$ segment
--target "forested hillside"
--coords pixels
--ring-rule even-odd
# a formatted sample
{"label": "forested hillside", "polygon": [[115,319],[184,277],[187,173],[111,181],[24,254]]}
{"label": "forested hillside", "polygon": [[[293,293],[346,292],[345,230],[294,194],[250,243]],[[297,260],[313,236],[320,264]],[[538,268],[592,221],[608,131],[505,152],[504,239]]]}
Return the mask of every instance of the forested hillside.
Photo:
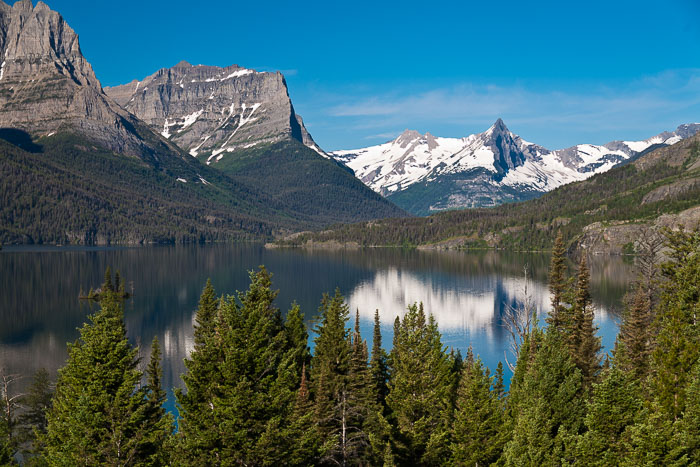
{"label": "forested hillside", "polygon": [[260,145],[247,149],[240,149],[212,166],[242,182],[259,188],[272,199],[289,211],[312,217],[318,224],[324,226],[339,222],[352,222],[356,219],[391,217],[406,217],[408,214],[365,186],[350,170],[333,160],[322,157],[315,151],[295,140],[289,139],[274,143]]}
{"label": "forested hillside", "polygon": [[557,230],[562,230],[566,243],[573,243],[583,234],[585,227],[599,222],[603,228],[620,222],[635,225],[652,225],[661,214],[673,214],[700,205],[700,136],[697,135],[672,146],[657,149],[639,158],[634,162],[595,176],[587,180],[563,186],[537,199],[485,209],[472,209],[443,212],[424,218],[391,219],[334,227],[323,232],[298,235],[279,242],[280,245],[301,245],[307,242],[356,242],[361,245],[423,245],[434,244],[453,247],[488,247],[522,249],[550,249]]}
{"label": "forested hillside", "polygon": [[[28,135],[13,130],[12,143],[0,139],[0,175],[3,181],[0,196],[0,243],[16,243],[93,244],[204,241],[269,238],[278,229],[304,226],[303,219],[294,219],[279,213],[274,202],[255,190],[203,165],[182,162],[168,153],[152,155],[152,162],[108,151],[81,137],[70,134],[61,134],[32,142]],[[162,167],[158,161],[167,156],[168,164]]]}

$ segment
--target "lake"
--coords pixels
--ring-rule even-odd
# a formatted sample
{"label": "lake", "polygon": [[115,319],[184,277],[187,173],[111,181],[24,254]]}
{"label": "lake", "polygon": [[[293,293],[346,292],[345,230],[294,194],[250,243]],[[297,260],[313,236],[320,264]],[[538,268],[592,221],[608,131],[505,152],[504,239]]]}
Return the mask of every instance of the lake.
{"label": "lake", "polygon": [[[469,344],[491,370],[504,359],[509,343],[501,318],[506,307],[522,305],[525,295],[524,269],[526,264],[531,277],[528,287],[529,294],[540,311],[542,322],[549,307],[547,281],[549,255],[486,251],[426,251],[380,248],[357,250],[337,250],[267,249],[257,244],[216,244],[212,245],[160,246],[129,248],[43,247],[5,247],[0,253],[0,367],[5,373],[26,375],[17,390],[29,383],[32,373],[43,366],[54,375],[67,359],[67,344],[78,337],[78,329],[90,313],[96,311],[95,305],[78,299],[79,292],[101,285],[107,265],[119,271],[133,297],[125,303],[125,318],[130,339],[141,346],[145,366],[153,337],[158,335],[164,352],[164,384],[169,388],[181,385],[180,375],[185,371],[183,360],[192,347],[194,312],[206,280],[210,278],[218,294],[230,294],[248,287],[248,271],[264,264],[273,274],[273,287],[280,290],[276,305],[286,312],[294,300],[300,305],[310,328],[323,292],[333,293],[337,286],[346,298],[352,312],[360,311],[362,336],[371,342],[374,311],[379,308],[382,323],[383,346],[389,350],[392,340],[393,321],[413,302],[424,302],[425,310],[436,317],[445,345],[465,352]],[[596,317],[605,351],[609,351],[614,343],[622,297],[634,273],[633,264],[618,257],[594,257],[590,259],[592,292],[596,309]]]}

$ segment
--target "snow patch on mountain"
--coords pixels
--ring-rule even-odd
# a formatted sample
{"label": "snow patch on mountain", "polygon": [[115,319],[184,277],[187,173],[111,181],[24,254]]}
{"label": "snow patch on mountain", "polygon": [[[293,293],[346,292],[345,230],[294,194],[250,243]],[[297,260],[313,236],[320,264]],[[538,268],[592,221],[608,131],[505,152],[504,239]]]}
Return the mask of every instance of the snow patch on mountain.
{"label": "snow patch on mountain", "polygon": [[524,140],[509,130],[500,118],[487,131],[462,138],[447,138],[435,137],[429,133],[423,135],[413,130],[406,130],[394,140],[378,145],[359,149],[334,151],[329,154],[352,169],[358,178],[375,191],[386,196],[402,191],[419,182],[433,182],[446,175],[457,174],[467,174],[471,171],[480,170],[479,174],[490,173],[492,178],[489,183],[494,186],[502,186],[530,192],[546,192],[565,184],[586,179],[595,174],[605,172],[654,145],[671,145],[700,131],[700,124],[681,125],[675,132],[665,132],[643,141],[615,141],[604,145],[584,144],[553,151]]}

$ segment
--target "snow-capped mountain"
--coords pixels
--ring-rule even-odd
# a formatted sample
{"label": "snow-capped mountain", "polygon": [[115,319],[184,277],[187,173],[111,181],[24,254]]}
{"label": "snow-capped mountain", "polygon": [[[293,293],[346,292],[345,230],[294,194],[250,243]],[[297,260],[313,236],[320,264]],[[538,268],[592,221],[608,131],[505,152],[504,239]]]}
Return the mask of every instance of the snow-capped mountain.
{"label": "snow-capped mountain", "polygon": [[653,147],[672,144],[700,132],[700,124],[681,125],[673,132],[665,132],[643,141],[616,141],[601,145],[583,144],[560,150],[553,151],[526,141],[509,131],[500,118],[487,131],[462,138],[442,138],[407,130],[394,140],[380,145],[361,149],[330,152],[335,159],[344,163],[367,185],[405,209],[417,214],[426,214],[437,210],[465,207],[491,206],[505,202],[532,198],[567,183],[585,179],[597,173],[604,172]]}

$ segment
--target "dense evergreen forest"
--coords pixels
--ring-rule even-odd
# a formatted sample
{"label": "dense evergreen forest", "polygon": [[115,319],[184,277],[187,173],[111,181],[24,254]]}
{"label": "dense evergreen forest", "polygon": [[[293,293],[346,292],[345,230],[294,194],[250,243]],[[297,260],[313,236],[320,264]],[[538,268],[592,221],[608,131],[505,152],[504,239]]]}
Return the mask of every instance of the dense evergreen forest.
{"label": "dense evergreen forest", "polygon": [[[280,235],[306,229],[319,229],[331,224],[407,214],[366,187],[350,173],[302,145],[288,142],[248,151],[236,158],[238,167],[218,170],[168,146],[140,158],[112,152],[81,136],[64,131],[50,137],[33,138],[20,130],[0,129],[0,240],[0,244],[101,244],[180,243],[243,240],[266,241]],[[309,182],[323,179],[323,183]]]}
{"label": "dense evergreen forest", "polygon": [[[162,408],[166,395],[161,383],[160,351],[157,339],[144,372],[136,349],[127,340],[122,307],[110,275],[106,275],[100,309],[80,330],[80,337],[69,346],[69,358],[53,389],[45,372],[38,373],[27,395],[12,396],[12,376],[4,375],[0,404],[0,462],[12,463],[18,452],[27,465],[562,465],[697,465],[700,461],[700,308],[700,232],[666,231],[663,238],[651,234],[639,240],[638,277],[629,291],[615,348],[603,356],[594,320],[585,255],[574,272],[567,269],[563,234],[555,240],[549,278],[552,309],[544,324],[537,321],[538,311],[525,306],[512,309],[503,320],[513,339],[513,361],[490,372],[470,349],[465,356],[444,347],[436,320],[421,304],[411,305],[403,317],[395,321],[391,352],[383,350],[377,310],[371,352],[341,294],[323,295],[315,324],[314,353],[310,352],[302,311],[294,304],[285,316],[276,305],[270,274],[264,267],[250,273],[249,290],[219,297],[208,281],[201,295],[194,323],[194,348],[186,362],[185,387],[175,391],[180,417],[176,420]],[[509,389],[504,386],[504,372],[513,370]]]}
{"label": "dense evergreen forest", "polygon": [[648,225],[661,214],[673,214],[698,205],[700,198],[700,134],[671,146],[657,149],[631,162],[583,181],[562,186],[536,199],[489,208],[469,209],[440,212],[427,217],[387,219],[368,222],[334,226],[322,232],[309,232],[278,241],[280,245],[301,245],[309,241],[355,242],[362,246],[413,246],[456,240],[464,247],[491,247],[526,250],[549,250],[558,230],[562,231],[566,244],[570,243],[581,234],[585,227],[596,222],[606,225],[619,221]]}

